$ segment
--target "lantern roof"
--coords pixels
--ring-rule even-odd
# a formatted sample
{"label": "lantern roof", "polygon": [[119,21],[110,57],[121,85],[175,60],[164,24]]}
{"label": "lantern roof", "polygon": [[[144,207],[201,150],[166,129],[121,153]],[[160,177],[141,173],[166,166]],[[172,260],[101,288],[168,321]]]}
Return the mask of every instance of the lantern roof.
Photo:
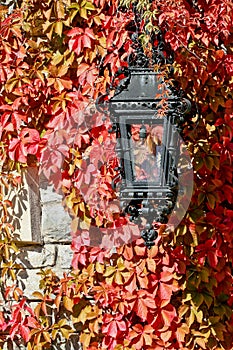
{"label": "lantern roof", "polygon": [[147,68],[129,67],[127,71],[127,76],[120,82],[115,91],[114,96],[110,100],[110,109],[113,108],[116,113],[124,110],[127,111],[134,110],[143,111],[156,110],[158,107],[158,102],[164,99],[168,102],[169,106],[173,102],[177,101],[178,96],[176,96],[169,85],[165,83],[161,73],[153,71],[151,68]]}
{"label": "lantern roof", "polygon": [[174,94],[169,86],[164,81],[162,76],[160,72],[155,72],[149,68],[142,68],[130,67],[128,70],[128,76],[121,81],[117,87],[114,96],[110,99],[110,103],[119,102],[143,102],[145,103],[149,101],[151,102],[160,100],[165,99],[169,100],[173,100],[177,98]]}

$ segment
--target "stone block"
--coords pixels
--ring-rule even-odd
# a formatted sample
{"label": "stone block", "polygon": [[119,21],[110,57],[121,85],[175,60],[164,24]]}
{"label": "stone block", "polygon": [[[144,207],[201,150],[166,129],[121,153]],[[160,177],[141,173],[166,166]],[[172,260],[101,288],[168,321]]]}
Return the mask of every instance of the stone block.
{"label": "stone block", "polygon": [[71,219],[68,213],[64,209],[61,202],[55,201],[43,204],[42,211],[42,224],[41,230],[44,243],[55,242],[71,242],[70,233],[70,229]]}
{"label": "stone block", "polygon": [[[23,290],[24,291],[24,295],[29,299],[33,301],[35,299],[32,293],[36,291],[40,291],[39,287],[39,283],[41,279],[41,275],[37,274],[41,272],[41,269],[37,268],[39,269],[25,269],[21,270],[18,274],[18,276],[20,280],[20,286]],[[60,278],[62,278],[64,274],[69,272],[69,268],[62,268],[59,266],[55,266],[50,269]],[[50,268],[49,266],[46,268]]]}
{"label": "stone block", "polygon": [[71,263],[73,256],[73,252],[70,245],[59,245],[58,248],[57,258],[57,262],[56,267],[66,268],[70,268],[71,267]]}
{"label": "stone block", "polygon": [[25,296],[30,299],[35,299],[35,297],[31,294],[34,292],[39,290],[39,282],[41,278],[41,276],[37,274],[40,272],[40,269],[24,269],[26,270],[21,270],[18,275],[18,276],[20,279],[20,283],[22,290],[23,288],[24,294]]}
{"label": "stone block", "polygon": [[[5,198],[12,202],[12,208],[9,208],[9,212],[10,216],[9,219],[11,223],[15,229],[14,233],[16,238],[25,244],[26,243],[41,243],[41,235],[40,226],[41,212],[40,201],[38,169],[35,167],[30,167],[22,170],[22,184],[16,187],[5,188],[5,192],[4,194]],[[1,211],[0,215],[2,215]]]}
{"label": "stone block", "polygon": [[54,190],[53,186],[48,184],[47,180],[43,178],[40,175],[40,181],[39,179],[40,187],[40,194],[41,202],[43,203],[47,203],[52,201],[56,201],[62,203],[63,197],[64,196],[60,193],[58,193]]}
{"label": "stone block", "polygon": [[22,248],[20,252],[17,257],[17,263],[21,264],[24,268],[28,269],[43,268],[51,266],[54,266],[56,263],[57,249],[55,245],[49,245],[49,244],[42,247],[40,246],[29,246]]}

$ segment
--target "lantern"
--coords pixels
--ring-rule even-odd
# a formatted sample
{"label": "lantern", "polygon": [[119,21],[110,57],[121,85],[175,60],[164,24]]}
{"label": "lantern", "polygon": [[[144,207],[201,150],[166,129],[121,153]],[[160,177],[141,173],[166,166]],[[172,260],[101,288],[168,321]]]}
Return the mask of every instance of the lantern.
{"label": "lantern", "polygon": [[178,191],[178,183],[179,133],[184,119],[184,115],[190,108],[189,101],[181,97],[181,94],[163,82],[161,74],[157,73],[151,68],[140,66],[144,60],[140,60],[141,64],[130,66],[125,73],[125,77],[119,85],[110,101],[109,106],[113,125],[110,131],[116,133],[117,141],[117,154],[120,160],[119,173],[112,185],[118,189],[121,205],[125,213],[130,216],[130,220],[135,221],[144,218],[145,228],[140,232],[148,248],[152,246],[157,236],[156,223],[166,223],[175,205]]}

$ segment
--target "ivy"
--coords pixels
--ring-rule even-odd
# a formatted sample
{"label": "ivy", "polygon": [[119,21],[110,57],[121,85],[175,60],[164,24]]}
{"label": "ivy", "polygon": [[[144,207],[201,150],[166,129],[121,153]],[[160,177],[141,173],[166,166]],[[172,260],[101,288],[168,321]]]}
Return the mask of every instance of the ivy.
{"label": "ivy", "polygon": [[[0,109],[0,157],[1,167],[0,186],[1,230],[0,245],[1,280],[4,304],[0,314],[0,338],[3,345],[9,335],[12,341],[22,340],[29,350],[50,348],[52,343],[61,338],[68,340],[76,333],[85,350],[110,349],[231,349],[233,345],[232,288],[232,261],[233,257],[232,234],[233,222],[232,197],[232,98],[233,71],[232,34],[232,4],[231,0],[166,1],[122,1],[92,0],[51,0],[47,1],[23,0],[17,10],[8,16],[4,8],[1,13],[0,36],[0,82],[1,86]],[[127,66],[127,57],[132,52],[130,34],[134,27],[132,5],[136,5],[142,16],[140,37],[147,54],[151,51],[150,34],[160,31],[165,41],[162,55],[166,56],[172,54],[174,58],[174,79],[192,103],[192,110],[184,122],[183,135],[193,161],[195,183],[191,204],[183,220],[173,233],[168,234],[161,224],[156,245],[149,251],[138,237],[139,228],[122,216],[116,202],[116,194],[111,185],[113,179],[117,174],[118,161],[115,152],[116,137],[108,131],[111,125],[108,115],[104,116],[94,108],[96,99],[113,93],[111,89],[117,82],[113,79],[119,68]],[[40,290],[33,292],[38,301],[34,311],[30,306],[20,287],[17,275],[21,268],[16,259],[19,249],[15,243],[14,231],[9,212],[13,204],[4,198],[8,187],[20,186],[20,169],[28,165],[39,166],[43,173],[56,189],[63,189],[65,206],[73,218],[72,229],[73,269],[61,278],[50,269],[41,271]],[[114,244],[119,247],[114,250],[97,248],[100,243],[109,248]],[[128,243],[128,236],[136,238],[132,243]],[[125,76],[120,74],[119,80]]]}

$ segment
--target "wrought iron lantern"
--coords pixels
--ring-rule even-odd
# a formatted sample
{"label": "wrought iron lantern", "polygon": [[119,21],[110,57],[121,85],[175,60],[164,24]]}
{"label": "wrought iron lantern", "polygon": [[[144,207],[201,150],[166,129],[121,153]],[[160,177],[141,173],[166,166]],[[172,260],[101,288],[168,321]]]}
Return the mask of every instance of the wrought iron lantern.
{"label": "wrought iron lantern", "polygon": [[149,248],[154,245],[154,241],[157,237],[156,223],[166,223],[169,215],[172,211],[176,202],[178,187],[178,177],[177,160],[179,156],[179,141],[177,135],[184,120],[184,115],[189,109],[190,105],[188,100],[182,98],[180,94],[164,83],[161,74],[154,72],[142,56],[124,72],[125,78],[115,91],[115,95],[110,100],[110,110],[112,121],[112,128],[109,132],[115,132],[117,139],[117,153],[120,160],[119,175],[113,180],[113,186],[118,188],[121,205],[132,221],[144,219],[145,226],[140,234]]}

